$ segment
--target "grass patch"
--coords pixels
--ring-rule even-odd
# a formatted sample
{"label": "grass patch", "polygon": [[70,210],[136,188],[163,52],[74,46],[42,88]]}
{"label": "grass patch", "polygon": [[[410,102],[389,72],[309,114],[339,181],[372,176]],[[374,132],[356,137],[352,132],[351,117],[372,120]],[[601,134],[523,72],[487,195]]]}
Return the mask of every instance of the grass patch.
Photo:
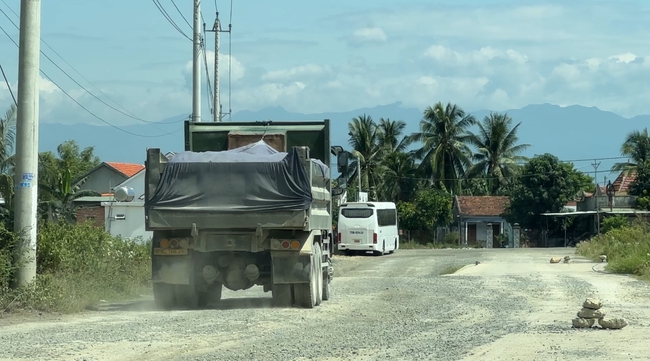
{"label": "grass patch", "polygon": [[463,265],[448,265],[441,271],[440,275],[444,275],[453,274],[457,272],[459,270],[465,266]]}
{"label": "grass patch", "polygon": [[632,274],[650,280],[650,224],[643,222],[637,222],[618,228],[612,229],[605,233],[595,237],[587,241],[579,243],[576,248],[576,253],[586,257],[595,261],[600,261],[599,256],[606,255],[608,263],[606,269],[614,273],[623,274]]}
{"label": "grass patch", "polygon": [[95,227],[90,222],[76,225],[63,222],[55,224],[51,223],[39,225],[37,263],[37,278],[31,285],[22,288],[10,290],[9,285],[15,275],[16,267],[10,262],[15,251],[16,236],[4,229],[0,229],[0,310],[30,309],[49,312],[53,311],[65,313],[75,312],[97,305],[100,300],[115,301],[131,298],[146,290],[149,286],[150,274],[150,243],[123,240]]}

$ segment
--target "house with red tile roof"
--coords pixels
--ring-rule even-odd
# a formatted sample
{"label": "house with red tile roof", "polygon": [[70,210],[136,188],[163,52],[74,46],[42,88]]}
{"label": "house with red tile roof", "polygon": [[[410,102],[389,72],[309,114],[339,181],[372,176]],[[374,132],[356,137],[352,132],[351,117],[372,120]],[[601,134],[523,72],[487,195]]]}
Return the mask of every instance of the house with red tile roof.
{"label": "house with red tile roof", "polygon": [[499,235],[508,237],[508,243],[512,244],[512,228],[502,215],[504,213],[509,201],[509,197],[505,196],[455,196],[453,203],[453,214],[459,225],[460,229],[460,233],[461,243],[470,246],[480,244],[485,245],[488,238],[488,231],[491,227],[494,248],[498,248],[503,246],[496,240]]}
{"label": "house with red tile roof", "polygon": [[86,189],[93,190],[99,193],[108,193],[112,192],[114,187],[144,170],[145,166],[141,164],[114,162],[102,162],[102,163],[79,178],[80,179],[87,178],[87,181],[82,185],[81,189]]}

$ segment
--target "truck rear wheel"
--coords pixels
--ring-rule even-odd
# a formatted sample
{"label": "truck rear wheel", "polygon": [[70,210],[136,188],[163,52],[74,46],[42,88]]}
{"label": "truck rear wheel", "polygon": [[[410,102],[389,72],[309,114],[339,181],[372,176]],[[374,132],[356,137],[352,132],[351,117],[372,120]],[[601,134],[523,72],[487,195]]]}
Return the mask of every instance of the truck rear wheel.
{"label": "truck rear wheel", "polygon": [[318,288],[321,284],[318,280],[318,278],[322,279],[322,260],[317,257],[320,252],[320,244],[316,243],[312,245],[312,254],[310,258],[310,270],[309,274],[310,282],[307,284],[294,284],[294,297],[298,306],[306,308],[312,308],[318,305],[320,292],[319,292]]}

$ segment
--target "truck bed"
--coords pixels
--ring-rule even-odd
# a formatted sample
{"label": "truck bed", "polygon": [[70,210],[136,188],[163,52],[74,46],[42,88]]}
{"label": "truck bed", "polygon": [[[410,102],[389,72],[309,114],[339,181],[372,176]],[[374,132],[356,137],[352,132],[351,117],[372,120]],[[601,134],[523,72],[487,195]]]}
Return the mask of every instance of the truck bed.
{"label": "truck bed", "polygon": [[148,149],[147,186],[145,201],[147,229],[186,229],[195,226],[202,229],[249,228],[301,229],[306,230],[329,228],[329,170],[322,162],[308,158],[308,151],[295,148],[288,152],[279,152],[261,141],[244,147],[220,152],[184,152],[177,154],[170,160],[161,157],[159,149]]}

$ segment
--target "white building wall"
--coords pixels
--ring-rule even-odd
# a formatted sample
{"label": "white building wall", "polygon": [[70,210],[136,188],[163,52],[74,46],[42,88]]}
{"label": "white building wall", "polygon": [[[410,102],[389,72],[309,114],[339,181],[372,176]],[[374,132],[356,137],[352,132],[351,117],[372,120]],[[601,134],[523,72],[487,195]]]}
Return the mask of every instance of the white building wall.
{"label": "white building wall", "polygon": [[153,236],[153,232],[145,231],[145,225],[144,202],[103,202],[102,204],[105,208],[105,230],[114,236],[118,236],[125,239],[133,239],[141,237],[143,241],[147,241]]}
{"label": "white building wall", "polygon": [[[477,235],[477,241],[481,241],[486,242],[487,240],[487,223],[481,222],[480,223],[476,223]],[[500,234],[504,234],[504,225],[505,224],[501,223],[500,230]]]}

